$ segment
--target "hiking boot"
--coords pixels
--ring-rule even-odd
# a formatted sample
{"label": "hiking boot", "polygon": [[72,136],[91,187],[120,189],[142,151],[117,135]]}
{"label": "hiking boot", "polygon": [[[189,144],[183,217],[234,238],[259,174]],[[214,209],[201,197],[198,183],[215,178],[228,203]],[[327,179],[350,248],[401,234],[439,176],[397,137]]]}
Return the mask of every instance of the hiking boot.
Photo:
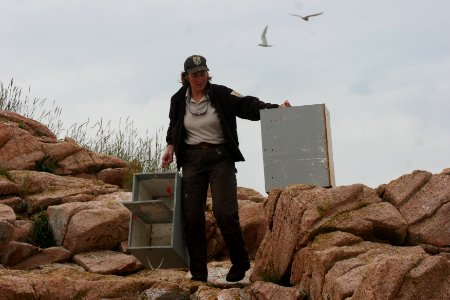
{"label": "hiking boot", "polygon": [[196,281],[207,282],[207,276],[203,275],[193,275],[191,278],[191,280]]}
{"label": "hiking boot", "polygon": [[242,280],[245,276],[246,271],[250,269],[250,264],[248,263],[242,266],[234,265],[233,264],[226,276],[226,280],[229,282],[236,282]]}

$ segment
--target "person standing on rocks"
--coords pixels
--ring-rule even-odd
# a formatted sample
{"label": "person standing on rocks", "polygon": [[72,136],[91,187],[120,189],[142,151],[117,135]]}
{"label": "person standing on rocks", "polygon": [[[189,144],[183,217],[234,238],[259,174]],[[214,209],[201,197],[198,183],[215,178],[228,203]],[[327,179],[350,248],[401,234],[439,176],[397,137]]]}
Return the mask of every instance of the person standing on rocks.
{"label": "person standing on rocks", "polygon": [[228,249],[232,266],[226,276],[226,281],[235,282],[243,279],[250,266],[250,262],[240,226],[238,211],[236,171],[235,162],[245,160],[239,148],[236,117],[256,121],[260,120],[260,110],[281,107],[290,107],[289,101],[284,101],[281,105],[262,102],[256,97],[244,96],[224,85],[211,84],[205,57],[198,55],[191,55],[184,61],[184,70],[181,74],[181,87],[171,98],[169,117],[170,121],[166,137],[167,146],[162,157],[162,167],[167,168],[173,161],[175,153],[177,167],[182,173],[182,213],[184,220],[187,246],[190,259],[190,270],[193,280],[207,282],[207,244],[205,230],[205,209],[209,185],[211,190],[213,213]]}

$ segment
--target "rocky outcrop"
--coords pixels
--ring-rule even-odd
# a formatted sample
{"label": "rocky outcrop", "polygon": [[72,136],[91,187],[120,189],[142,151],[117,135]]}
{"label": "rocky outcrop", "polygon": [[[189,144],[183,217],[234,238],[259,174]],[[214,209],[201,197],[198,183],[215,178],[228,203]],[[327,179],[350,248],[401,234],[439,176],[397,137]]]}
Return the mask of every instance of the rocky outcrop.
{"label": "rocky outcrop", "polygon": [[[293,185],[286,188],[282,193],[274,192],[270,194],[266,204],[268,224],[268,229],[256,257],[257,263],[255,267],[257,273],[268,273],[276,275],[281,280],[289,281],[290,268],[294,254],[300,249],[306,246],[310,240],[321,233],[334,230],[333,224],[341,225],[335,219],[349,212],[360,209],[372,204],[381,203],[381,200],[373,190],[363,185],[356,185],[346,186],[329,189],[312,187],[301,185]],[[366,234],[370,234],[368,226],[360,225],[354,231],[366,229]]]}
{"label": "rocky outcrop", "polygon": [[51,266],[26,272],[22,271],[0,270],[0,299],[51,299],[55,298],[62,299],[137,299],[141,293],[150,288],[157,282],[155,280],[139,277],[126,277],[106,275],[102,275],[84,271],[81,267],[73,267],[69,265],[63,266]]}
{"label": "rocky outcrop", "polygon": [[356,299],[444,299],[448,290],[449,271],[447,260],[441,256],[432,256],[428,254],[419,246],[411,247],[402,247],[379,243],[369,242],[350,236],[351,234],[340,232],[333,232],[318,236],[308,247],[303,248],[296,254],[292,265],[291,278],[292,283],[299,286],[313,299],[344,299],[352,296]]}
{"label": "rocky outcrop", "polygon": [[37,122],[14,113],[0,110],[0,166],[9,170],[28,170],[49,172],[59,175],[70,175],[80,177],[93,179],[97,178],[106,182],[123,186],[125,182],[125,177],[128,172],[128,166],[124,161],[116,157],[109,156],[96,153],[78,145],[74,140],[67,138],[64,140],[57,140],[56,136],[45,126]]}
{"label": "rocky outcrop", "polygon": [[384,186],[381,192],[384,201],[390,202],[395,206],[405,219],[408,225],[408,235],[407,244],[411,245],[426,244],[438,247],[450,247],[450,235],[448,230],[435,230],[438,228],[449,228],[450,220],[450,172],[448,169],[439,174],[434,175],[425,171],[417,171],[410,174],[406,174]]}
{"label": "rocky outcrop", "polygon": [[[60,142],[44,125],[15,114],[0,111],[0,299],[292,299],[450,299],[450,168],[436,175],[426,171],[415,171],[373,189],[362,184],[325,188],[297,184],[274,190],[266,197],[251,189],[238,187],[239,216],[244,237],[252,261],[250,269],[242,281],[235,283],[225,282],[225,276],[231,265],[226,248],[212,212],[212,200],[208,198],[205,214],[208,246],[208,284],[191,281],[188,269],[147,269],[126,249],[131,212],[122,204],[132,200],[132,193],[123,189],[123,175],[127,167],[122,161],[90,152],[69,139]],[[46,246],[38,246],[37,236],[46,240]]]}
{"label": "rocky outcrop", "polygon": [[450,264],[448,260],[450,249],[450,212],[446,209],[450,202],[450,175],[447,169],[438,175],[416,170],[374,190],[360,184],[327,189],[294,184],[282,190],[273,190],[264,204],[268,225],[266,234],[256,255],[254,269],[250,279],[255,282],[259,280],[270,281],[300,288],[312,299],[447,299],[450,294]]}
{"label": "rocky outcrop", "polygon": [[[21,203],[12,206],[16,213],[22,213],[33,214],[50,206],[66,203],[75,202],[86,202],[91,201],[98,196],[113,193],[119,191],[119,186],[108,184],[98,180],[92,180],[69,176],[61,176],[44,172],[32,171],[10,170],[7,178],[3,177],[4,182],[7,180],[18,187],[18,192],[7,194],[5,190],[3,193],[8,199],[19,198]],[[0,203],[4,203],[1,199]]]}

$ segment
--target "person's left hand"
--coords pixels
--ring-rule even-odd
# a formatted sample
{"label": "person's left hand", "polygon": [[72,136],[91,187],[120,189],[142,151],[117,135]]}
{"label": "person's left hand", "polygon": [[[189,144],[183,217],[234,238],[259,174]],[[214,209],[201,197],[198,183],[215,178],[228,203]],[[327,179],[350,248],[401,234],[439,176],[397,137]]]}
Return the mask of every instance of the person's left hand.
{"label": "person's left hand", "polygon": [[281,105],[280,103],[280,107],[285,107],[283,108],[291,107],[291,105],[289,101],[287,100],[285,100]]}

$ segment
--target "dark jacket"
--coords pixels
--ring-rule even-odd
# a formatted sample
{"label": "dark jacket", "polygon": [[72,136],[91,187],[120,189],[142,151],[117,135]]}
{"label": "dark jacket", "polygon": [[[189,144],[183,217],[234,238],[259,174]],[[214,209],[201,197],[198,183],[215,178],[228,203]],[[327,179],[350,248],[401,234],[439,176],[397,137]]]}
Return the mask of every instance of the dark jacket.
{"label": "dark jacket", "polygon": [[[208,83],[207,88],[207,93],[212,105],[216,109],[224,135],[225,143],[229,150],[232,154],[235,161],[243,161],[245,160],[239,148],[237,129],[236,117],[256,121],[260,120],[260,109],[276,108],[280,105],[262,102],[258,98],[250,96],[243,96],[229,88],[225,86]],[[182,156],[185,149],[185,145],[184,141],[186,132],[184,125],[184,118],[186,106],[185,98],[187,87],[183,86],[172,96],[171,101],[169,115],[170,120],[169,127],[167,131],[166,142],[173,145],[178,169],[183,165]]]}

